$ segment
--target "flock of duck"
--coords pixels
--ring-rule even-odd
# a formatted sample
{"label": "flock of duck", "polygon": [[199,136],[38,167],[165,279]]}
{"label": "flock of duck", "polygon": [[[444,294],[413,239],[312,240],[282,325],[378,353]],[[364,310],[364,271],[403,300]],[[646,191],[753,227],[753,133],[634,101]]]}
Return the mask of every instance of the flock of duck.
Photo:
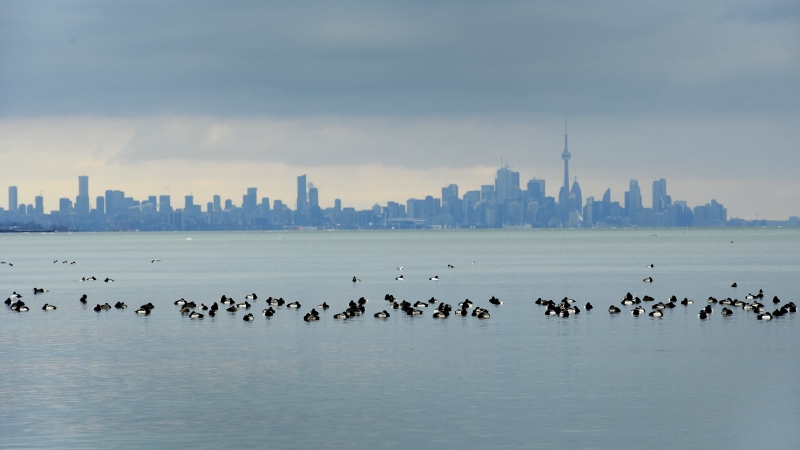
{"label": "flock of duck", "polygon": [[[383,319],[391,317],[390,309],[409,316],[422,316],[426,310],[433,310],[431,316],[436,319],[445,319],[451,315],[472,316],[481,319],[489,319],[492,314],[485,308],[478,306],[468,299],[458,303],[456,307],[432,297],[428,300],[411,303],[405,300],[398,301],[393,294],[386,294],[384,299],[388,304],[387,308],[373,314],[374,318]],[[714,311],[714,305],[721,305],[720,314],[725,317],[733,315],[735,309],[755,313],[758,320],[771,320],[798,311],[794,302],[783,303],[776,295],[771,299],[775,309],[770,312],[765,304],[763,290],[759,289],[757,294],[750,293],[742,300],[728,297],[718,301],[715,297],[708,297],[706,305],[696,314],[701,321],[710,318]],[[193,320],[216,316],[218,312],[236,313],[243,310],[247,312],[242,319],[249,322],[256,320],[254,314],[249,311],[259,298],[255,292],[245,296],[243,301],[238,303],[231,297],[223,295],[209,306],[180,298],[174,302],[181,315]],[[674,294],[665,302],[646,295],[640,298],[628,292],[620,299],[620,306],[613,304],[607,309],[611,315],[622,313],[622,307],[633,307],[629,312],[634,316],[663,317],[667,311],[680,305],[687,307],[693,304],[693,300],[686,298],[680,301]],[[540,297],[534,303],[545,308],[545,315],[551,316],[568,317],[580,314],[581,310],[574,299],[565,296],[561,301],[545,300]],[[300,310],[302,306],[299,301],[288,302],[282,298],[269,297],[265,301],[267,307],[260,312],[263,317],[269,318],[276,314],[276,308]],[[345,320],[365,314],[368,300],[362,297],[357,300],[351,300],[345,309],[333,315],[334,319]],[[11,311],[26,312],[29,308],[22,299],[22,295],[15,291],[4,301]],[[303,317],[304,322],[320,321],[320,310],[324,312],[330,308],[326,301],[309,310]],[[149,302],[135,310],[136,315],[150,315],[155,306]],[[94,306],[91,310],[98,312],[113,309],[108,302]],[[502,301],[493,296],[487,301],[494,306],[503,305]],[[58,308],[54,305],[46,303],[40,308],[44,311],[52,311]],[[126,309],[128,305],[118,300],[114,305],[114,309]],[[33,295],[43,294],[50,291],[34,286]],[[85,293],[78,299],[81,304],[88,305],[88,297]],[[593,305],[588,301],[584,306],[585,311],[593,310]],[[96,277],[82,277],[80,281],[96,281]],[[642,280],[646,283],[653,283],[653,278],[648,276]],[[401,282],[405,279],[403,275],[399,275],[394,279]],[[428,281],[439,281],[439,276],[432,276]],[[354,283],[362,281],[355,276],[351,279]],[[115,282],[110,278],[104,278],[105,283]],[[738,288],[737,283],[732,283],[731,288]],[[653,268],[654,264],[647,264],[646,268]],[[645,308],[646,303],[650,305],[650,310]],[[403,271],[402,265],[396,270]],[[154,263],[161,260],[153,259]]]}

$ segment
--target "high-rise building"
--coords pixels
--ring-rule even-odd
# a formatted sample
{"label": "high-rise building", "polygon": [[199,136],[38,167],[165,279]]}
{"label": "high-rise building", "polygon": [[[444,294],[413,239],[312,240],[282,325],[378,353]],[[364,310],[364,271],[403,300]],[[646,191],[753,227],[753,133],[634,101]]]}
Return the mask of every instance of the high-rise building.
{"label": "high-rise building", "polygon": [[306,174],[297,177],[297,191],[296,212],[301,215],[306,213],[308,204],[307,197],[307,185]]}
{"label": "high-rise building", "polygon": [[158,212],[168,214],[173,212],[171,205],[171,197],[168,195],[159,195],[159,207]]}
{"label": "high-rise building", "polygon": [[18,208],[18,191],[17,186],[9,186],[8,191],[8,210],[15,213]]}
{"label": "high-rise building", "polygon": [[221,197],[218,195],[214,195],[213,198],[213,211],[218,212],[222,210]]}
{"label": "high-rise building", "polygon": [[89,214],[90,209],[89,190],[89,181],[88,176],[79,176],[79,191],[77,196],[74,209],[77,214],[81,216],[85,216]]}
{"label": "high-rise building", "polygon": [[508,169],[507,165],[497,170],[497,173],[495,183],[495,195],[498,202],[504,202],[508,200],[516,200],[519,196],[520,191],[519,184],[519,172],[515,172]]}
{"label": "high-rise building", "polygon": [[664,212],[671,204],[671,197],[667,195],[666,179],[653,180],[652,199],[652,208],[654,212]]}
{"label": "high-rise building", "polygon": [[545,180],[533,178],[527,183],[527,187],[528,199],[537,201],[540,204],[542,204],[546,195],[545,190]]}
{"label": "high-rise building", "polygon": [[35,197],[35,205],[34,210],[35,214],[40,215],[44,214],[43,203],[43,195],[39,195]]}
{"label": "high-rise building", "polygon": [[634,219],[638,211],[642,209],[642,201],[641,192],[638,184],[638,180],[630,180],[629,186],[629,190],[625,192],[625,209],[628,217]]}
{"label": "high-rise building", "polygon": [[251,187],[247,189],[247,194],[243,198],[242,208],[246,211],[255,211],[257,207],[257,187]]}

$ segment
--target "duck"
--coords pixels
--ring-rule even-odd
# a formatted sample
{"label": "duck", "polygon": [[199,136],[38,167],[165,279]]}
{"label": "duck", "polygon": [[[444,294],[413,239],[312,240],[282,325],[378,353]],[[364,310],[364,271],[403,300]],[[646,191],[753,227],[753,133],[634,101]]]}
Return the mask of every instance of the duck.
{"label": "duck", "polygon": [[589,302],[587,302],[584,309],[588,311],[589,310],[593,309],[593,305]]}
{"label": "duck", "polygon": [[96,312],[99,312],[103,310],[103,309],[100,304],[98,304],[92,309]]}
{"label": "duck", "polygon": [[429,281],[439,281],[439,278],[437,274],[436,276],[431,277],[430,276]]}
{"label": "duck", "polygon": [[736,288],[738,287],[738,285],[735,281],[734,283],[732,283],[731,287]]}
{"label": "duck", "polygon": [[725,316],[731,316],[733,313],[733,311],[726,307],[724,307],[721,312],[722,315]]}
{"label": "duck", "polygon": [[257,299],[257,295],[255,293],[251,293],[251,294],[245,296],[245,299],[248,300],[255,300]]}
{"label": "duck", "polygon": [[758,320],[762,320],[767,321],[772,319],[773,317],[771,313],[767,312],[760,314],[757,317]]}
{"label": "duck", "polygon": [[324,310],[326,310],[330,307],[329,306],[326,302],[321,303],[323,304],[318,305],[318,307]]}
{"label": "duck", "polygon": [[115,303],[115,308],[118,309],[123,309],[127,308],[127,305],[123,302],[119,301]]}
{"label": "duck", "polygon": [[374,316],[376,318],[386,318],[390,317],[390,314],[385,310],[383,310],[383,311],[375,313]]}
{"label": "duck", "polygon": [[395,278],[396,281],[403,281],[404,279],[404,275],[400,275]]}
{"label": "duck", "polygon": [[493,296],[489,299],[489,303],[493,304],[494,305],[502,305],[503,303],[502,301],[497,298]]}
{"label": "duck", "polygon": [[611,305],[608,310],[609,313],[612,314],[617,314],[621,312],[621,309],[613,305]]}
{"label": "duck", "polygon": [[251,306],[252,305],[248,302],[246,301],[235,305],[239,308],[249,309]]}
{"label": "duck", "polygon": [[42,310],[53,310],[57,309],[56,306],[45,303],[42,308]]}
{"label": "duck", "polygon": [[49,291],[43,288],[38,288],[34,287],[33,289],[33,293],[35,294],[39,294],[44,293]]}
{"label": "duck", "polygon": [[644,267],[649,268],[653,268],[654,266],[654,264],[650,263],[652,264],[648,264]]}
{"label": "duck", "polygon": [[275,313],[274,309],[271,307],[267,308],[262,310],[262,315],[265,317],[272,317]]}
{"label": "duck", "polygon": [[707,319],[708,315],[704,309],[698,313],[698,318],[703,319]]}
{"label": "duck", "polygon": [[189,316],[190,319],[201,319],[205,316],[204,315],[200,313],[195,311],[196,312],[191,312]]}
{"label": "duck", "polygon": [[449,312],[447,311],[437,310],[433,313],[432,317],[436,319],[441,319],[446,318],[449,316]]}
{"label": "duck", "polygon": [[355,283],[360,282],[361,280],[355,276],[352,278],[352,282]]}
{"label": "duck", "polygon": [[455,267],[451,264],[449,264],[447,265],[448,269],[452,269]]}
{"label": "duck", "polygon": [[643,282],[651,283],[653,282],[653,278],[651,277],[647,277],[643,279]]}
{"label": "duck", "polygon": [[243,317],[243,321],[245,321],[250,322],[254,320],[254,318],[253,314],[249,313]]}
{"label": "duck", "polygon": [[108,283],[113,282],[116,280],[109,278],[105,278],[104,282]]}
{"label": "duck", "polygon": [[298,310],[301,306],[301,304],[297,301],[293,301],[295,302],[288,303],[286,306],[289,308],[298,308]]}
{"label": "duck", "polygon": [[83,294],[81,298],[79,300],[82,304],[86,304],[87,302],[88,297],[87,294]]}
{"label": "duck", "polygon": [[659,309],[658,309],[651,311],[649,314],[649,316],[654,317],[662,317],[663,315],[663,311]]}

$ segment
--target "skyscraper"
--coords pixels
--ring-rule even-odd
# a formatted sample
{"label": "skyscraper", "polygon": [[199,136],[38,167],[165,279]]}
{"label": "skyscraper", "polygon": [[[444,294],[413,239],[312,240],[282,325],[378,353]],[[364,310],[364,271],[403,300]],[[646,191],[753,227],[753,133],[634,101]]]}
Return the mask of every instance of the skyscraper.
{"label": "skyscraper", "polygon": [[652,207],[654,212],[661,212],[665,211],[667,207],[671,205],[671,198],[667,194],[666,179],[653,180],[652,197]]}
{"label": "skyscraper", "polygon": [[497,170],[495,185],[495,190],[496,198],[499,202],[503,202],[507,200],[514,200],[518,198],[520,190],[519,185],[519,172],[515,172],[508,169],[507,165]]}
{"label": "skyscraper", "polygon": [[76,214],[80,216],[84,216],[89,214],[90,208],[90,203],[88,189],[88,176],[79,176],[79,191],[76,200],[74,209]]}
{"label": "skyscraper", "polygon": [[297,177],[297,193],[296,210],[298,213],[302,213],[306,211],[307,201],[307,187],[306,174]]}
{"label": "skyscraper", "polygon": [[9,186],[8,191],[8,209],[12,214],[17,212],[18,206],[18,191],[17,186]]}
{"label": "skyscraper", "polygon": [[638,180],[630,180],[629,186],[629,190],[625,192],[625,208],[628,217],[633,219],[642,207],[641,191],[638,185]]}

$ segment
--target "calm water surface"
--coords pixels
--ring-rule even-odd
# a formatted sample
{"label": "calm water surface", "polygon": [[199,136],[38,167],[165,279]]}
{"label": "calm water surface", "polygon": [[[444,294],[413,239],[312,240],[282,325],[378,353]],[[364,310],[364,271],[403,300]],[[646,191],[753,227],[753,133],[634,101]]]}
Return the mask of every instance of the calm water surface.
{"label": "calm water surface", "polygon": [[[710,320],[700,321],[696,314],[709,296],[742,298],[763,288],[767,300],[800,301],[800,229],[744,230],[559,230],[374,232],[121,233],[0,235],[0,259],[14,263],[0,265],[0,296],[20,292],[32,311],[22,314],[0,307],[0,448],[446,448],[797,448],[800,418],[800,327],[795,313],[765,323],[738,308],[732,317],[721,317],[717,304]],[[387,292],[412,302],[433,297],[453,305],[467,298],[491,311],[491,320],[452,316],[446,320],[400,315],[382,299]],[[242,322],[243,311],[195,321],[181,316],[173,302],[180,297],[209,305],[224,294],[241,301],[252,291],[258,294],[252,323]],[[694,305],[668,310],[662,319],[606,312],[628,291],[666,301],[670,295],[695,299]],[[546,317],[536,298],[559,300],[566,295],[597,308],[568,318]],[[302,303],[300,312],[280,307],[270,320],[260,315],[268,295]],[[369,298],[366,315],[344,321],[331,318],[360,296]],[[316,324],[302,321],[303,314],[324,300],[332,306]],[[127,310],[91,311],[96,303],[126,301]],[[138,316],[132,311],[147,301],[157,306],[150,316]],[[392,315],[386,320],[375,319],[372,314],[386,308]],[[496,308],[487,302],[493,294],[505,302]],[[44,302],[57,305],[57,311],[41,311]],[[89,306],[78,303],[82,294],[88,294]],[[50,290],[34,297],[32,287]],[[79,281],[92,275],[99,281]]]}

